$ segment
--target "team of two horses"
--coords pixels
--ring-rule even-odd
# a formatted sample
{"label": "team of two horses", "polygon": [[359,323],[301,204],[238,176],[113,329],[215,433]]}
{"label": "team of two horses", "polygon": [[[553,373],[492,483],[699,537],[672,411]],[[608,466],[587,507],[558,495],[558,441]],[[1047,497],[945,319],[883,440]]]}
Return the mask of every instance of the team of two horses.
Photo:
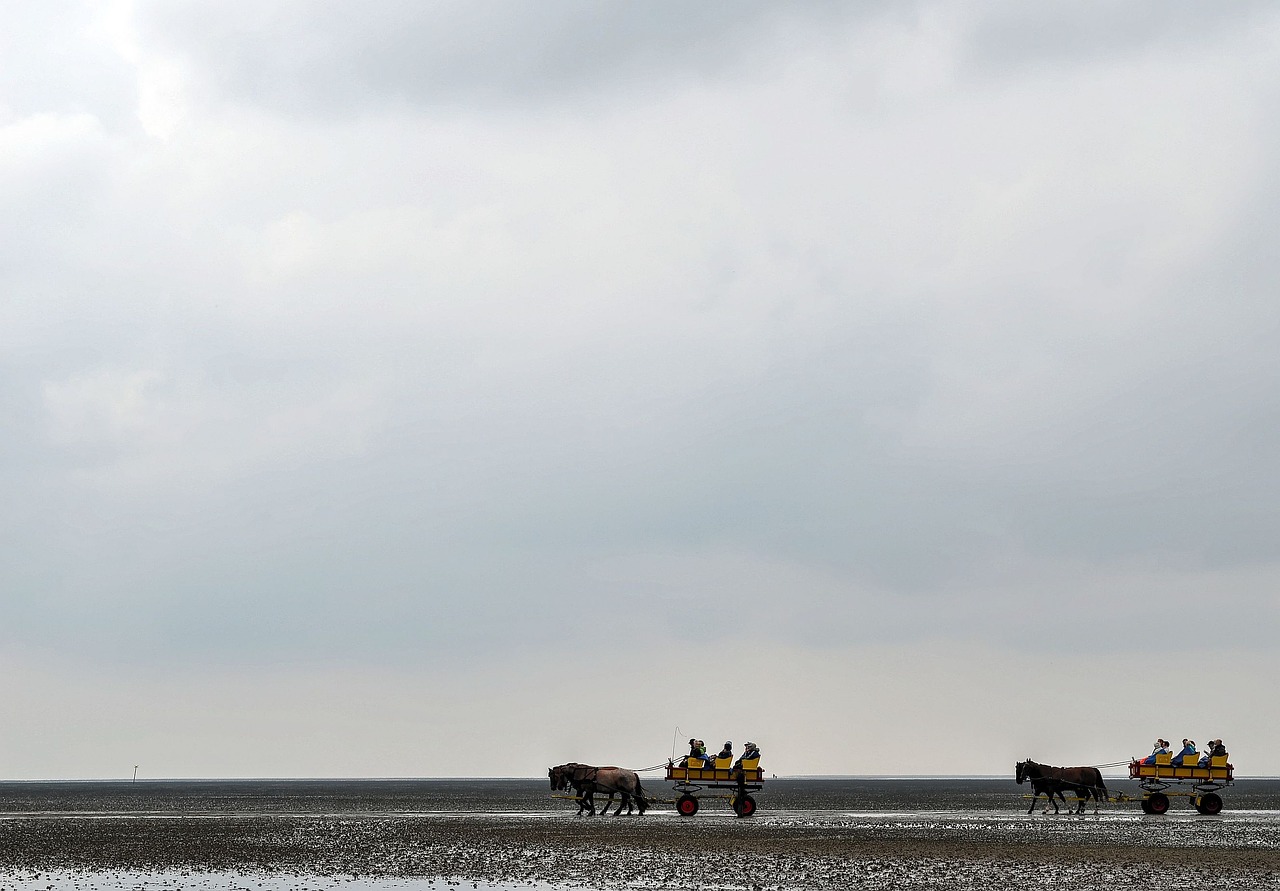
{"label": "team of two horses", "polygon": [[548,769],[552,791],[572,791],[578,796],[580,816],[585,809],[593,817],[596,813],[594,798],[595,793],[608,793],[608,798],[600,815],[607,815],[616,794],[621,794],[621,800],[615,812],[615,816],[621,813],[624,806],[630,815],[633,811],[633,801],[643,816],[648,806],[637,771],[613,767],[598,767],[571,762]]}
{"label": "team of two horses", "polygon": [[1100,771],[1093,767],[1076,767],[1062,768],[1039,764],[1029,759],[1015,765],[1015,778],[1017,783],[1030,782],[1034,793],[1028,815],[1033,811],[1040,794],[1046,794],[1045,814],[1053,803],[1055,815],[1060,812],[1055,796],[1067,804],[1064,791],[1072,792],[1079,800],[1078,813],[1083,813],[1087,802],[1092,798],[1094,802],[1094,813],[1098,814],[1098,803],[1110,800]]}

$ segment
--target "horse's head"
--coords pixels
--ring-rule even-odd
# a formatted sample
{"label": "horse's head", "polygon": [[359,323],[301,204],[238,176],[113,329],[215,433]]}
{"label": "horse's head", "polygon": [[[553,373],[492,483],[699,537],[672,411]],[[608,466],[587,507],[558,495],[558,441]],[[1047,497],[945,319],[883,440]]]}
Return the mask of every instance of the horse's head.
{"label": "horse's head", "polygon": [[1039,779],[1044,776],[1044,772],[1039,764],[1030,759],[1016,763],[1016,771],[1015,778],[1018,783]]}
{"label": "horse's head", "polygon": [[548,769],[548,773],[550,784],[551,791],[557,791],[560,780],[559,769],[556,767],[552,767]]}

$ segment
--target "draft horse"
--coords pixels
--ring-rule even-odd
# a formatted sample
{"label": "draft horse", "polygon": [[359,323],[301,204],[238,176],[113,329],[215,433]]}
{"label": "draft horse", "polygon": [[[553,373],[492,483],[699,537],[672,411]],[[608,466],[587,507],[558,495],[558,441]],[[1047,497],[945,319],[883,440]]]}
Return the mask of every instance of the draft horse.
{"label": "draft horse", "polygon": [[1067,803],[1063,791],[1070,791],[1080,799],[1078,809],[1070,809],[1082,814],[1088,801],[1092,798],[1094,802],[1094,814],[1098,813],[1098,803],[1109,800],[1109,795],[1099,769],[1092,767],[1056,767],[1040,764],[1029,759],[1015,764],[1015,778],[1017,783],[1030,782],[1034,793],[1028,815],[1033,811],[1040,794],[1045,794],[1047,798],[1045,809],[1047,814],[1049,804],[1053,803],[1055,815],[1060,812],[1055,797]]}
{"label": "draft horse", "polygon": [[595,793],[608,793],[609,797],[600,814],[606,815],[613,803],[615,795],[621,795],[621,800],[615,812],[615,817],[626,807],[628,815],[633,813],[633,802],[643,816],[648,805],[638,774],[632,770],[609,766],[598,767],[571,762],[548,769],[552,791],[573,790],[579,798],[578,816],[585,810],[593,817],[596,812],[594,798]]}

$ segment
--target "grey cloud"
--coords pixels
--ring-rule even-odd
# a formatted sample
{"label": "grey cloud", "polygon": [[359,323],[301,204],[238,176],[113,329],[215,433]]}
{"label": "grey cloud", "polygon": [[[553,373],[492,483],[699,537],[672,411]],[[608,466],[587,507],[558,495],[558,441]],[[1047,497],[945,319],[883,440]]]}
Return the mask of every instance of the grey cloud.
{"label": "grey cloud", "polygon": [[771,46],[763,37],[795,21],[812,28],[878,12],[882,4],[860,4],[856,9],[823,1],[781,6],[757,1],[689,3],[666,1],[606,5],[578,0],[554,0],[539,4],[438,2],[405,6],[354,2],[253,4],[155,3],[142,8],[142,31],[193,63],[197,79],[205,88],[241,101],[294,112],[348,114],[394,101],[445,109],[600,95],[630,82],[651,92],[670,82],[716,74],[727,66],[753,69]]}
{"label": "grey cloud", "polygon": [[965,45],[965,59],[977,69],[997,75],[1010,69],[1104,62],[1164,45],[1188,51],[1223,33],[1246,33],[1253,24],[1270,17],[1274,8],[1266,2],[1242,2],[1225,5],[1201,0],[1177,0],[1173,2],[1112,3],[1100,0],[1078,3],[1029,4],[1008,0],[978,4]]}
{"label": "grey cloud", "polygon": [[[265,135],[194,130],[189,142],[125,144],[138,175],[93,133],[22,183],[51,224],[10,255],[5,292],[31,298],[4,308],[6,431],[2,477],[10,486],[4,630],[11,640],[133,659],[424,658],[577,640],[601,620],[696,644],[755,633],[829,647],[836,640],[1017,639],[1036,611],[1067,604],[1098,611],[1113,597],[1132,620],[1142,603],[1120,585],[1138,564],[1185,566],[1198,584],[1233,583],[1223,600],[1269,629],[1264,568],[1275,561],[1276,419],[1273,229],[1274,120],[1249,128],[1204,115],[1229,146],[1215,155],[1198,142],[1116,141],[1108,121],[1067,106],[1093,152],[1084,157],[1041,120],[1027,142],[982,133],[938,147],[938,118],[901,128],[843,114],[838,52],[784,94],[804,127],[785,133],[777,95],[743,97],[731,83],[685,114],[734,122],[721,140],[691,146],[685,170],[642,142],[655,116],[636,115],[632,150],[586,126],[570,140],[485,119],[437,156],[413,109],[401,128],[315,132],[274,120]],[[215,54],[246,100],[262,85],[247,74],[268,45],[226,39]],[[1190,171],[1209,173],[1262,158],[1244,180],[1257,197],[1238,201],[1231,177],[1204,178],[1217,203],[1178,202]],[[288,107],[319,100],[312,69],[282,49],[275,71]],[[515,96],[528,60],[489,82],[473,71],[449,89]],[[396,96],[402,75],[354,74],[363,98]],[[358,60],[368,34],[334,51],[332,23],[317,23],[323,54]],[[984,93],[961,109],[977,130],[1005,106]],[[1175,214],[1217,222],[1206,236],[1165,225]],[[85,182],[83,207],[41,197],[75,192]],[[1263,581],[1237,582],[1240,566],[1260,566]],[[415,202],[417,213],[378,215],[399,202]],[[762,629],[747,614],[786,612]],[[338,15],[310,5],[288,15]],[[472,161],[469,145],[499,146]],[[461,187],[435,169],[469,175]]]}

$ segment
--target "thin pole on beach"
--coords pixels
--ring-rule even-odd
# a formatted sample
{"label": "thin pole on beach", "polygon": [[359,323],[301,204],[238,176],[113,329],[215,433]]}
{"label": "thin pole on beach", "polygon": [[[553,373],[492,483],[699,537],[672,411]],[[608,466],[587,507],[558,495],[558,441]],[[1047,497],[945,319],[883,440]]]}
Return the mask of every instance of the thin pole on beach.
{"label": "thin pole on beach", "polygon": [[134,765],[133,774],[133,782],[136,783],[138,767],[138,765]]}

